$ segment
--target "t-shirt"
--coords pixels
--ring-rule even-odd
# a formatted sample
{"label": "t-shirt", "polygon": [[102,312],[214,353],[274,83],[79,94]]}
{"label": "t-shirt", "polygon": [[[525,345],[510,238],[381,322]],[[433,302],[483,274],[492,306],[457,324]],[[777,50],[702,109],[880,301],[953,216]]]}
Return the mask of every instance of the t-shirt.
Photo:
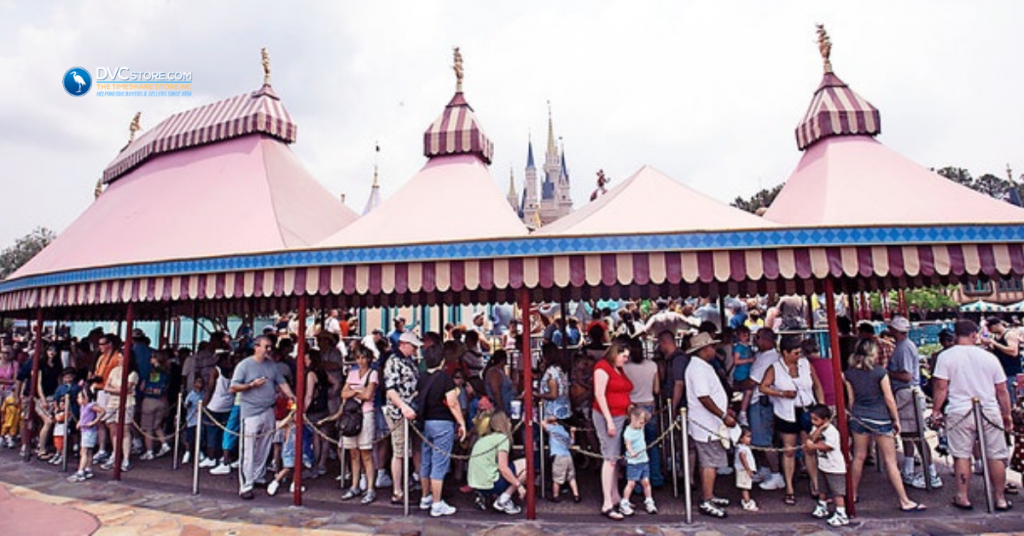
{"label": "t-shirt", "polygon": [[[1022,373],[1021,355],[1010,355],[994,347],[990,350],[999,360],[1004,371],[1004,373],[1008,378],[1016,375]],[[1000,336],[994,340],[999,344],[1005,346],[1007,345],[1007,332],[1005,332]]]}
{"label": "t-shirt", "polygon": [[[599,359],[594,368],[596,378],[596,371],[602,370],[607,374],[608,378],[607,384],[605,390],[605,395],[610,415],[613,417],[625,415],[630,405],[630,394],[633,389],[633,384],[625,374],[614,369],[610,363],[605,359]],[[595,394],[594,400],[592,406],[594,410],[601,411]]]}
{"label": "t-shirt", "polygon": [[454,416],[446,401],[446,394],[450,391],[457,388],[450,375],[442,370],[420,376],[417,386],[417,390],[422,398],[423,405],[418,411],[422,413],[424,421],[456,421]]}
{"label": "t-shirt", "polygon": [[[690,361],[690,356],[680,349],[677,348],[674,352],[667,357],[670,363],[671,370],[670,381],[666,386],[666,392],[670,394],[674,392],[674,386],[675,382],[682,382],[685,384],[686,379],[685,374]],[[680,401],[680,407],[685,407],[687,402],[684,396]],[[673,408],[677,410],[680,408]]]}
{"label": "t-shirt", "polygon": [[920,369],[918,353],[916,346],[909,338],[906,338],[897,342],[889,359],[887,369],[890,372],[910,372],[912,378],[909,383],[900,381],[893,377],[889,377],[894,392],[911,386],[920,385]]}
{"label": "t-shirt", "polygon": [[[774,348],[770,350],[759,352],[756,356],[750,371],[750,378],[759,384],[761,383],[768,368],[780,359],[780,356]],[[756,402],[760,399],[761,395],[758,389],[754,389],[751,399],[751,403]]]}
{"label": "t-shirt", "polygon": [[197,424],[198,416],[198,403],[203,400],[204,392],[191,390],[185,400],[186,416],[186,422],[189,427],[193,427]]}
{"label": "t-shirt", "polygon": [[95,430],[98,424],[92,422],[96,419],[97,413],[97,406],[95,402],[90,402],[81,408],[80,422],[82,423],[82,430]]}
{"label": "t-shirt", "polygon": [[[384,366],[384,384],[385,390],[394,390],[402,401],[409,404],[416,394],[417,380],[417,370],[411,360],[400,353],[396,353],[388,357]],[[398,407],[393,405],[389,398],[385,398],[384,410],[394,421],[402,418],[401,411]]]}
{"label": "t-shirt", "polygon": [[237,365],[234,371],[231,382],[232,385],[243,385],[248,384],[259,378],[263,378],[267,380],[262,386],[251,388],[240,393],[240,409],[242,419],[259,415],[265,411],[272,410],[275,404],[278,386],[285,383],[285,380],[276,364],[268,356],[261,362],[256,361],[255,357],[246,358]]}
{"label": "t-shirt", "polygon": [[675,336],[679,331],[689,329],[691,326],[687,323],[686,318],[682,315],[673,311],[665,311],[657,312],[649,318],[645,326],[645,330],[650,336],[657,337],[664,331],[668,331]]}
{"label": "t-shirt", "polygon": [[545,395],[552,394],[549,384],[552,379],[555,381],[556,387],[555,398],[552,400],[546,400],[544,405],[545,413],[545,417],[549,416],[553,416],[559,419],[567,419],[571,414],[571,410],[569,396],[569,385],[567,376],[558,365],[552,365],[548,367],[540,381],[540,392]]}
{"label": "t-shirt", "polygon": [[498,466],[498,452],[509,452],[509,442],[507,436],[501,433],[491,433],[477,440],[472,449],[468,470],[467,479],[468,483],[472,488],[480,490],[491,490],[500,477]]}
{"label": "t-shirt", "polygon": [[847,370],[844,375],[847,382],[853,387],[854,399],[851,409],[852,415],[862,419],[869,419],[881,421],[891,421],[891,416],[886,405],[880,383],[886,374],[886,370],[880,366],[875,366],[872,370],[867,370],[852,368]]}
{"label": "t-shirt", "polygon": [[657,365],[652,360],[645,360],[640,363],[628,362],[624,365],[623,369],[626,375],[633,384],[633,388],[629,395],[631,403],[638,404],[653,404],[655,400],[653,391],[655,379],[658,371]]}
{"label": "t-shirt", "polygon": [[552,456],[571,456],[569,448],[572,443],[571,437],[567,430],[561,425],[556,423],[547,426],[547,430],[549,435],[549,441],[550,451]]}
{"label": "t-shirt", "polygon": [[934,377],[949,381],[948,392],[948,405],[945,412],[949,415],[961,415],[971,410],[973,397],[979,398],[983,411],[1000,411],[994,385],[1006,382],[1006,377],[998,360],[993,354],[979,347],[964,345],[956,345],[946,350],[938,357]]}
{"label": "t-shirt", "polygon": [[755,458],[749,445],[737,444],[734,459],[734,467],[736,472],[746,471],[745,470],[742,460],[744,457],[750,470],[756,472],[757,470],[757,464]]}
{"label": "t-shirt", "polygon": [[629,456],[628,450],[623,449],[623,454],[626,458],[627,464],[636,465],[650,462],[646,449],[646,445],[643,428],[636,428],[627,425],[623,434],[624,442],[630,446],[636,455],[635,457]]}
{"label": "t-shirt", "polygon": [[832,449],[827,452],[821,451],[817,451],[818,461],[818,467],[821,472],[832,474],[846,474],[846,468],[840,447],[840,434],[834,425],[828,424],[822,433],[821,438],[824,444]]}
{"label": "t-shirt", "polygon": [[[346,382],[350,389],[361,391],[367,386],[371,384],[379,383],[377,371],[369,369],[366,375],[360,376],[358,367],[354,367],[347,375]],[[363,413],[373,412],[373,399],[363,401],[362,406]]]}
{"label": "t-shirt", "polygon": [[699,399],[708,395],[722,413],[727,409],[727,395],[712,365],[703,359],[698,357],[692,359],[686,371],[686,395],[688,403],[688,417],[690,425],[690,435],[695,441],[707,442],[712,439],[712,433],[717,434],[720,427],[724,424],[721,418],[709,411]]}

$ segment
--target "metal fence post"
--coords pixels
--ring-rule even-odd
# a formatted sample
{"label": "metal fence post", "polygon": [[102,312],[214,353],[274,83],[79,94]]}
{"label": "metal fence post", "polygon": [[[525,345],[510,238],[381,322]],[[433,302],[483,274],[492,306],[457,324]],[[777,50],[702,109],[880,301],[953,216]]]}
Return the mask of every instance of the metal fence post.
{"label": "metal fence post", "polygon": [[[679,495],[678,491],[678,482],[677,453],[675,435],[674,433],[669,433],[670,453],[669,463],[671,471],[673,488],[673,497],[677,499]],[[672,405],[670,401],[668,405]]]}
{"label": "metal fence post", "polygon": [[684,492],[685,518],[687,524],[692,524],[692,503],[691,488],[689,478],[690,473],[689,452],[687,409],[685,407],[680,409],[682,448],[682,460],[684,484],[683,486]]}
{"label": "metal fence post", "polygon": [[195,430],[195,434],[193,458],[193,486],[192,491],[193,495],[199,495],[199,481],[200,443],[201,426],[203,419],[203,402],[201,399],[198,403],[197,414],[197,420]]}
{"label": "metal fence post", "polygon": [[979,399],[976,397],[972,399],[972,410],[976,428],[981,454],[983,469],[983,474],[988,513],[993,513],[994,509],[994,500],[990,477],[990,469],[988,463],[988,455],[984,439],[984,434],[982,410]]}
{"label": "metal fence post", "polygon": [[912,387],[912,397],[918,434],[920,442],[919,446],[921,453],[924,477],[926,488],[928,492],[933,491],[931,475],[932,461],[930,448],[925,439],[925,425],[923,417],[923,395],[918,386]]}
{"label": "metal fence post", "polygon": [[410,429],[408,418],[402,418],[405,441],[403,447],[403,478],[404,516],[408,517],[410,514],[410,499],[409,495],[410,491],[409,487],[410,475],[409,471],[410,469],[410,448],[411,438],[409,437]]}
{"label": "metal fence post", "polygon": [[62,444],[61,455],[62,461],[61,468],[61,472],[67,472],[67,467],[68,463],[67,459],[68,449],[68,444],[71,439],[71,422],[73,415],[70,403],[70,394],[66,394],[64,397],[64,440]]}
{"label": "metal fence post", "polygon": [[[181,424],[182,398],[180,394],[178,394],[176,412],[174,423],[174,427],[175,431],[174,436],[173,456],[172,465],[172,470],[177,470],[179,466],[180,431],[182,431]],[[195,441],[197,444],[199,441],[199,436],[196,436]]]}
{"label": "metal fence post", "polygon": [[[546,471],[545,442],[543,429],[538,431],[539,451],[539,471],[542,484],[540,488],[542,498],[547,498],[545,481]],[[538,411],[537,415],[540,416],[540,420],[543,421],[544,400],[540,400],[538,403]],[[527,423],[528,426],[532,426],[532,423]]]}

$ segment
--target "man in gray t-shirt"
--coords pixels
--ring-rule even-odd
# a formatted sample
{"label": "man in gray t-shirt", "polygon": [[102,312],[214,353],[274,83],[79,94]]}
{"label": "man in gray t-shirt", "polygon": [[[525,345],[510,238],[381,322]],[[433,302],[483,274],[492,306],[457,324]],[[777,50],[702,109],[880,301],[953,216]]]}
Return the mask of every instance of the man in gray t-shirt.
{"label": "man in gray t-shirt", "polygon": [[239,493],[244,500],[254,499],[253,487],[256,482],[263,480],[272,443],[272,434],[275,428],[274,409],[278,388],[295,403],[295,396],[276,364],[270,359],[271,343],[269,338],[262,336],[254,340],[254,355],[245,359],[236,366],[231,382],[230,390],[232,394],[240,393],[240,408],[244,438],[242,444],[242,476]]}

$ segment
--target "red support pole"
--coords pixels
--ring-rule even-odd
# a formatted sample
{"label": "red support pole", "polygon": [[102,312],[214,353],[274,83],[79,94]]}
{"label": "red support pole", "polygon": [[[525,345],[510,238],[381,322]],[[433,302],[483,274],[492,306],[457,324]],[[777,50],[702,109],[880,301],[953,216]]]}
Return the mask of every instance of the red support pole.
{"label": "red support pole", "polygon": [[[35,401],[38,395],[37,390],[38,383],[39,365],[42,349],[43,316],[42,309],[38,308],[37,310],[35,332],[35,343],[32,360],[33,360],[30,378],[29,400],[22,403],[28,408],[28,411],[22,425],[22,444],[25,454],[25,460],[28,461],[31,456],[31,441],[34,431],[30,424],[35,414]],[[19,392],[17,396],[22,395]]]}
{"label": "red support pole", "polygon": [[905,293],[904,289],[899,289],[898,292],[899,308],[900,314],[909,320],[909,305],[906,299]]}
{"label": "red support pole", "polygon": [[293,473],[294,487],[293,502],[294,506],[302,506],[302,468],[304,422],[306,377],[305,365],[306,347],[306,338],[305,334],[307,307],[307,296],[303,294],[298,297],[298,316],[296,380],[295,446],[295,463]]}
{"label": "red support pole", "polygon": [[531,333],[529,316],[531,303],[528,290],[522,288],[519,295],[519,302],[523,320],[522,356],[524,401],[523,406],[524,434],[526,466],[526,519],[531,520],[536,520],[536,502],[533,430],[532,424],[533,418],[533,394],[532,383],[533,379],[532,362],[532,356],[530,340]]}
{"label": "red support pole", "polygon": [[125,323],[126,329],[124,343],[121,350],[121,390],[119,394],[119,402],[116,432],[113,442],[114,457],[113,480],[120,481],[121,477],[121,465],[125,455],[122,449],[124,435],[126,431],[126,410],[129,380],[129,367],[128,360],[133,358],[131,351],[133,343],[132,336],[134,316],[133,303],[128,302]]}
{"label": "red support pole", "polygon": [[[834,284],[832,279],[825,279],[825,287],[826,303],[833,374],[833,378],[836,391],[836,420],[841,438],[841,446],[844,462],[849,465],[850,456],[849,447],[849,437],[844,384],[842,373],[840,344],[838,331],[837,318],[835,311]],[[847,479],[847,494],[848,500],[846,506],[851,516],[856,514],[851,479]]]}

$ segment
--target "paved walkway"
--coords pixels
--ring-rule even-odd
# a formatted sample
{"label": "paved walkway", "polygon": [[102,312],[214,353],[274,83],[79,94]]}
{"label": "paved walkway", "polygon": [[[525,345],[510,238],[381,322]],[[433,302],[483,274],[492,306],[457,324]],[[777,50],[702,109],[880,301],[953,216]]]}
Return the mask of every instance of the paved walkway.
{"label": "paved walkway", "polygon": [[[737,512],[724,523],[696,516],[693,525],[684,524],[670,492],[662,502],[668,515],[650,516],[641,513],[625,523],[608,523],[581,505],[541,503],[543,522],[527,522],[522,518],[462,509],[456,517],[442,520],[431,519],[416,511],[409,519],[382,500],[367,508],[338,502],[336,483],[329,484],[323,479],[309,483],[320,488],[320,496],[312,492],[306,508],[290,508],[290,497],[261,495],[253,502],[242,502],[230,491],[215,489],[214,484],[232,480],[224,477],[218,482],[207,476],[202,496],[188,494],[186,470],[173,472],[153,464],[126,473],[124,483],[110,482],[108,473],[101,472],[90,482],[71,484],[52,467],[38,462],[25,463],[11,451],[0,452],[0,535],[185,535],[189,536],[224,535],[418,534],[439,535],[530,536],[541,533],[577,536],[581,534],[610,535],[640,534],[669,535],[830,534],[829,527],[809,517],[810,498],[794,509],[779,508],[774,497],[762,499],[768,510],[765,514],[744,515]],[[946,505],[951,492],[943,489],[924,501],[931,507],[926,515],[880,515],[869,508],[849,526],[834,533],[901,534],[958,534],[1015,533],[1024,535],[1024,505],[1017,505],[1014,511],[997,515],[984,514],[984,497],[976,495],[977,510],[965,514]],[[878,500],[884,503],[891,490],[878,486]]]}

